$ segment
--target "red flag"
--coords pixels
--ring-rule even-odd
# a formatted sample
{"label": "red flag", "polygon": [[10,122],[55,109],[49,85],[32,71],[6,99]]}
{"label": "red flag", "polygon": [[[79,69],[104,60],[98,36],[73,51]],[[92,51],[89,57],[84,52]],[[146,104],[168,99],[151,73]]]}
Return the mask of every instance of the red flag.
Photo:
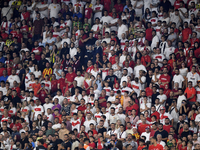
{"label": "red flag", "polygon": [[98,138],[98,144],[97,149],[102,149],[103,148],[101,144],[100,138]]}

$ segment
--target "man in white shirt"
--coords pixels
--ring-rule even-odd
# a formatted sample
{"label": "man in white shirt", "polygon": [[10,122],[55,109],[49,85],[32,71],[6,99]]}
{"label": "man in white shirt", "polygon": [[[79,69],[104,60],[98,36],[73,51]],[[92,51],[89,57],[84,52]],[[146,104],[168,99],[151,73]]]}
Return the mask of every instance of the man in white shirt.
{"label": "man in white shirt", "polygon": [[49,102],[49,98],[47,97],[46,96],[45,101],[46,103],[43,105],[45,113],[45,115],[48,115],[47,111],[50,107],[51,110],[54,105],[53,104]]}
{"label": "man in white shirt", "polygon": [[42,115],[44,114],[44,109],[42,105],[40,105],[40,100],[38,99],[35,101],[36,105],[35,107],[34,105],[34,111],[32,121],[37,120],[37,117],[39,114]]}
{"label": "man in white shirt", "polygon": [[184,80],[183,76],[179,74],[179,70],[177,67],[175,70],[175,74],[173,78],[172,85],[172,90],[173,88],[174,87],[176,82],[178,82],[179,86],[179,88],[183,88],[182,87]]}
{"label": "man in white shirt", "polygon": [[139,71],[142,70],[146,72],[147,72],[146,67],[145,66],[141,64],[141,60],[139,59],[137,59],[136,62],[137,65],[134,67],[134,72],[133,72],[135,76],[135,77],[139,77]]}
{"label": "man in white shirt", "polygon": [[79,70],[77,70],[77,75],[74,80],[78,81],[77,82],[77,86],[79,87],[83,87],[82,86],[84,82],[84,78],[85,79],[82,75],[81,77],[81,71]]}
{"label": "man in white shirt", "polygon": [[145,133],[144,131],[141,135],[141,137],[143,136],[147,137],[146,138],[145,142],[150,141],[150,133],[151,133],[149,128],[148,125],[145,129]]}
{"label": "man in white shirt", "polygon": [[12,73],[8,78],[6,82],[9,82],[10,84],[10,88],[11,88],[15,87],[13,85],[14,80],[15,81],[19,84],[20,83],[20,79],[18,75],[16,75],[16,71],[13,67],[11,74]]}
{"label": "man in white shirt", "polygon": [[156,49],[159,45],[159,39],[157,35],[156,36],[156,31],[154,29],[152,32],[153,39],[152,37],[151,50],[152,52],[153,50],[153,48],[156,47]]}
{"label": "man in white shirt", "polygon": [[10,20],[13,14],[13,8],[12,10],[10,6],[9,6],[7,1],[4,1],[4,7],[2,9],[1,14],[2,16],[6,16],[8,21]]}
{"label": "man in white shirt", "polygon": [[95,12],[94,16],[94,20],[96,20],[96,18],[102,19],[100,18],[102,18],[102,14],[103,6],[104,5],[100,4],[100,0],[97,0],[96,3],[96,5],[94,5],[93,10],[94,14]]}
{"label": "man in white shirt", "polygon": [[121,141],[124,141],[126,139],[127,135],[127,134],[124,130],[124,125],[122,123],[120,126],[120,130],[117,134],[117,139]]}
{"label": "man in white shirt", "polygon": [[110,101],[112,104],[116,102],[115,101],[116,98],[114,94],[115,94],[113,90],[110,91],[110,96],[109,96],[107,101]]}
{"label": "man in white shirt", "polygon": [[197,86],[197,82],[200,78],[199,74],[196,72],[196,66],[192,66],[191,72],[188,72],[187,75],[187,82],[191,81],[192,83],[193,88],[196,84]]}
{"label": "man in white shirt", "polygon": [[164,89],[163,91],[163,88],[160,88],[159,91],[159,95],[156,97],[159,98],[159,102],[162,106],[166,106],[165,105],[167,99],[167,96],[164,94],[163,93]]}
{"label": "man in white shirt", "polygon": [[57,95],[53,97],[53,102],[55,98],[58,98],[59,102],[59,103],[61,106],[64,99],[64,96],[61,95],[62,93],[60,89],[59,90],[58,88]]}
{"label": "man in white shirt", "polygon": [[179,94],[177,101],[177,106],[178,110],[179,110],[182,104],[183,99],[184,100],[187,100],[186,95],[185,97],[183,89],[180,89],[178,90]]}
{"label": "man in white shirt", "polygon": [[85,132],[88,132],[90,129],[90,125],[92,122],[95,126],[96,124],[96,122],[92,119],[90,118],[92,117],[90,113],[88,113],[86,117],[87,117],[86,121],[84,123],[85,128]]}
{"label": "man in white shirt", "polygon": [[58,12],[59,12],[61,8],[60,4],[57,3],[57,0],[53,0],[53,3],[48,6],[49,14],[50,18],[55,17],[53,18],[58,18]]}
{"label": "man in white shirt", "polygon": [[122,20],[120,18],[118,21],[118,34],[117,35],[119,39],[122,39],[122,34],[124,33],[126,37],[128,34],[128,29],[126,25],[122,24]]}
{"label": "man in white shirt", "polygon": [[128,73],[127,69],[123,69],[123,75],[120,82],[120,86],[123,87],[122,83],[125,81],[127,82],[128,80],[127,72]]}
{"label": "man in white shirt", "polygon": [[100,22],[104,24],[105,22],[109,24],[110,22],[111,19],[112,21],[112,17],[110,16],[108,16],[108,14],[107,10],[104,10],[104,15],[100,20]]}

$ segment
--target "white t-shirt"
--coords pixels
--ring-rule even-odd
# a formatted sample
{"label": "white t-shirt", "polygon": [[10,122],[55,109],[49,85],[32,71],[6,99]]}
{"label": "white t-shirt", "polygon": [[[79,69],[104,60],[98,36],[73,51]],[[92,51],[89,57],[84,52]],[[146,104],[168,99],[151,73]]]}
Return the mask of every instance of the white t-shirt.
{"label": "white t-shirt", "polygon": [[[109,22],[112,24],[116,23],[118,20],[118,18],[114,18],[116,19],[113,19]],[[117,26],[111,26],[110,29],[112,31],[117,31]]]}
{"label": "white t-shirt", "polygon": [[37,120],[37,117],[38,115],[43,113],[44,111],[44,109],[42,105],[38,105],[40,106],[34,106],[34,111],[35,115],[34,116],[34,120]]}
{"label": "white t-shirt", "polygon": [[150,139],[150,133],[152,132],[146,133],[148,132],[144,132],[140,135],[143,136],[147,137],[146,138],[145,142],[149,141]]}
{"label": "white t-shirt", "polygon": [[181,105],[183,100],[187,100],[184,94],[183,95],[179,95],[177,101],[177,108],[180,109]]}
{"label": "white t-shirt", "polygon": [[72,125],[72,132],[74,129],[78,129],[77,130],[79,134],[81,122],[80,119],[74,120],[74,119],[73,117],[70,121],[70,122]]}
{"label": "white t-shirt", "polygon": [[51,110],[54,105],[52,103],[46,104],[46,103],[42,106],[44,107],[45,115],[47,115],[47,111],[49,107]]}
{"label": "white t-shirt", "polygon": [[48,115],[47,113],[47,120],[53,123],[54,119],[53,115],[51,114]]}
{"label": "white t-shirt", "polygon": [[197,84],[197,82],[200,78],[198,73],[194,73],[194,75],[192,72],[188,72],[187,75],[188,82],[191,81],[192,81],[193,88],[196,84]]}
{"label": "white t-shirt", "polygon": [[134,72],[133,72],[135,76],[135,77],[139,77],[139,71],[142,70],[146,72],[147,72],[146,67],[145,66],[141,64],[142,65],[138,65],[134,67]]}
{"label": "white t-shirt", "polygon": [[[99,10],[103,10],[103,5],[99,4],[100,5],[95,5],[93,9],[93,11]],[[98,17],[100,20],[102,17],[102,12],[96,12],[94,15],[94,20]]]}
{"label": "white t-shirt", "polygon": [[77,78],[76,76],[74,80],[78,81],[77,82],[77,86],[81,87],[83,85],[84,81],[84,77],[80,76],[79,78],[77,75]]}
{"label": "white t-shirt", "polygon": [[121,131],[117,133],[117,139],[123,138],[126,139],[127,135],[127,133],[125,132],[126,131],[122,132]]}
{"label": "white t-shirt", "polygon": [[88,120],[84,122],[85,128],[85,132],[88,132],[90,129],[90,124],[93,123],[94,125],[95,126],[96,126],[96,122],[93,120],[88,121]]}
{"label": "white t-shirt", "polygon": [[62,96],[55,95],[57,96],[54,96],[53,100],[54,102],[55,98],[58,98],[59,102],[59,103],[61,106],[64,99],[64,96],[60,95]]}
{"label": "white t-shirt", "polygon": [[159,102],[162,102],[164,99],[165,101],[162,105],[162,106],[166,106],[165,105],[167,98],[168,97],[164,94],[160,95],[158,95],[157,98],[159,98]]}
{"label": "white t-shirt", "polygon": [[44,8],[47,7],[47,9],[42,11],[39,12],[44,15],[46,17],[48,17],[48,6],[50,5],[46,4],[41,4],[36,7],[40,8]]}
{"label": "white t-shirt", "polygon": [[52,4],[54,3],[50,4],[48,8],[50,11],[50,18],[54,17],[57,18],[58,18],[58,12],[59,12],[61,8],[59,4]]}
{"label": "white t-shirt", "polygon": [[177,81],[179,84],[179,88],[182,88],[182,83],[184,80],[183,76],[179,74],[180,75],[174,75],[173,79],[174,83],[174,86]]}
{"label": "white t-shirt", "polygon": [[18,83],[20,83],[20,79],[18,75],[10,75],[7,80],[8,80],[8,81],[10,84],[10,88],[11,88],[15,87],[13,86],[13,82],[16,81]]}
{"label": "white t-shirt", "polygon": [[7,91],[6,87],[2,87],[4,88],[0,87],[0,91],[2,91],[4,96],[5,94],[6,96]]}
{"label": "white t-shirt", "polygon": [[61,128],[61,124],[59,122],[58,124],[54,124],[52,127],[54,130],[59,129]]}
{"label": "white t-shirt", "polygon": [[117,35],[119,39],[122,39],[122,35],[124,32],[126,37],[126,31],[128,31],[128,29],[126,25],[122,24],[122,25],[118,27],[118,34]]}
{"label": "white t-shirt", "polygon": [[106,22],[109,24],[112,19],[112,17],[110,16],[103,16],[100,20],[100,22],[103,22],[103,24]]}
{"label": "white t-shirt", "polygon": [[157,42],[159,42],[159,39],[157,35],[153,37],[151,45],[151,49],[153,52],[153,48],[157,46]]}

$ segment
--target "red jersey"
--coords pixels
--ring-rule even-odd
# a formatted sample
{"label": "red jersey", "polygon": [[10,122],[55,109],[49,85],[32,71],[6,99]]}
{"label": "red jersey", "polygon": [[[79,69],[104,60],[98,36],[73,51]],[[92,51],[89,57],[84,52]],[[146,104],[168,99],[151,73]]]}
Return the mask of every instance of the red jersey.
{"label": "red jersey", "polygon": [[152,113],[150,117],[154,116],[154,114],[157,118],[158,121],[160,118],[160,114],[156,111],[153,113]]}
{"label": "red jersey", "polygon": [[6,69],[2,67],[1,69],[0,67],[0,76],[3,76],[3,71]]}
{"label": "red jersey", "polygon": [[43,105],[45,103],[45,99],[47,96],[47,95],[44,89],[42,89],[39,94],[39,99]]}
{"label": "red jersey", "polygon": [[91,8],[85,8],[85,17],[88,19],[92,18],[91,17],[91,15],[93,11]]}
{"label": "red jersey", "polygon": [[[75,77],[76,77],[76,73],[72,72],[73,73],[67,73],[65,77],[66,78],[68,82],[73,82]],[[70,88],[74,87],[73,86],[73,84],[68,87]]]}
{"label": "red jersey", "polygon": [[21,32],[25,31],[28,32],[29,30],[27,25],[25,25],[21,27],[20,30]]}
{"label": "red jersey", "polygon": [[60,78],[57,83],[60,84],[60,89],[61,89],[63,94],[64,94],[65,88],[67,84],[65,83],[65,79],[61,78]]}
{"label": "red jersey", "polygon": [[138,133],[141,135],[144,131],[145,133],[145,128],[148,127],[149,127],[150,130],[151,128],[152,127],[148,124],[145,124],[139,123],[138,128]]}
{"label": "red jersey", "polygon": [[17,32],[18,31],[14,31],[14,30],[9,33],[11,33],[13,38],[16,36]]}
{"label": "red jersey", "polygon": [[141,59],[142,66],[143,64],[146,68],[146,66],[150,61],[151,63],[151,57],[148,55],[144,56],[142,56]]}
{"label": "red jersey", "polygon": [[30,18],[30,13],[28,12],[24,12],[20,15],[22,15],[24,20],[29,20]]}
{"label": "red jersey", "polygon": [[[32,49],[32,52],[36,53],[41,52],[42,52],[42,48],[40,47],[36,47]],[[41,59],[41,55],[39,55],[35,54],[35,59],[39,61]]]}
{"label": "red jersey", "polygon": [[20,44],[23,37],[22,33],[17,33],[19,34],[16,34],[18,44],[19,42]]}
{"label": "red jersey", "polygon": [[163,129],[167,131],[169,133],[170,132],[170,128],[174,126],[170,125],[163,125]]}
{"label": "red jersey", "polygon": [[148,87],[145,89],[146,93],[147,98],[148,97],[153,95],[153,90]]}
{"label": "red jersey", "polygon": [[164,150],[163,146],[159,144],[155,145],[157,146],[151,145],[149,146],[149,150]]}
{"label": "red jersey", "polygon": [[114,7],[115,8],[117,13],[119,13],[123,11],[124,6],[121,4],[115,4]]}
{"label": "red jersey", "polygon": [[58,80],[52,80],[51,83],[51,92],[53,93],[57,91],[57,88]]}
{"label": "red jersey", "polygon": [[115,59],[116,55],[112,56],[109,58],[109,62],[110,61],[112,65],[116,63]]}
{"label": "red jersey", "polygon": [[163,73],[159,78],[160,81],[163,82],[168,82],[169,84],[170,80],[170,76],[169,75],[165,76]]}
{"label": "red jersey", "polygon": [[192,32],[190,28],[185,28],[184,30],[183,28],[182,35],[182,41],[183,43],[187,41],[189,37],[189,34],[190,36]]}
{"label": "red jersey", "polygon": [[6,33],[1,33],[1,34],[3,41],[6,41],[8,37],[8,34]]}
{"label": "red jersey", "polygon": [[82,106],[79,106],[77,109],[81,111],[85,111],[87,109],[86,105]]}
{"label": "red jersey", "polygon": [[19,123],[16,124],[12,123],[11,122],[10,127],[12,130],[13,126],[16,126],[18,131],[22,128],[22,125]]}

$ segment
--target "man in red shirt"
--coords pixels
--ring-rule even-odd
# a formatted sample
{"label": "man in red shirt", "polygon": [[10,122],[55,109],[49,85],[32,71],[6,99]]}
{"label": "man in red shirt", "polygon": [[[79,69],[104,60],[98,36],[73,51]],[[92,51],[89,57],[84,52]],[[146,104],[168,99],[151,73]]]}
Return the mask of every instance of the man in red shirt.
{"label": "man in red shirt", "polygon": [[146,119],[147,118],[143,117],[141,119],[142,122],[138,124],[138,131],[140,135],[144,132],[145,132],[146,127],[149,127],[151,129],[150,125],[146,123]]}
{"label": "man in red shirt", "polygon": [[3,71],[6,69],[3,67],[4,65],[1,61],[0,63],[0,76],[3,76]]}
{"label": "man in red shirt", "polygon": [[117,4],[114,5],[114,9],[115,8],[117,13],[120,14],[121,14],[122,11],[123,13],[123,7],[124,9],[123,3],[122,5],[121,0],[117,0]]}
{"label": "man in red shirt", "polygon": [[82,97],[81,101],[81,105],[77,108],[78,110],[83,112],[84,113],[87,108],[85,104],[85,101]]}
{"label": "man in red shirt", "polygon": [[182,32],[182,41],[183,43],[187,41],[190,41],[190,37],[192,33],[191,29],[188,27],[188,22],[184,22],[184,28]]}
{"label": "man in red shirt", "polygon": [[85,42],[87,42],[87,37],[88,39],[87,33],[86,35],[83,29],[80,29],[80,35],[81,33],[80,37],[79,44],[80,49],[84,49],[85,47]]}
{"label": "man in red shirt", "polygon": [[197,42],[199,43],[200,41],[197,37],[197,33],[193,31],[192,34],[192,38],[190,38],[190,41],[191,47],[194,47],[194,43]]}
{"label": "man in red shirt", "polygon": [[[68,86],[65,82],[65,74],[64,70],[61,74],[61,78],[58,80],[57,85],[57,89],[61,89],[61,90],[64,96],[65,92],[66,86],[68,87]],[[68,89],[67,88],[67,90],[68,90]]]}
{"label": "man in red shirt", "polygon": [[73,87],[73,83],[75,76],[76,78],[76,73],[72,71],[72,67],[70,65],[68,68],[68,72],[65,77],[65,83],[69,84],[68,85],[68,88],[72,88]]}
{"label": "man in red shirt", "polygon": [[43,83],[42,82],[41,87],[38,91],[37,94],[39,95],[39,99],[43,105],[45,102],[45,97],[46,99],[48,92],[46,88],[45,90],[45,84]]}
{"label": "man in red shirt", "polygon": [[174,126],[170,125],[170,121],[169,118],[166,118],[165,121],[165,125],[163,125],[163,129],[167,131],[169,133],[170,132],[170,128]]}
{"label": "man in red shirt", "polygon": [[152,137],[151,140],[151,144],[153,144],[149,146],[148,150],[164,150],[163,146],[159,144],[158,145],[155,137]]}
{"label": "man in red shirt", "polygon": [[21,123],[20,122],[20,118],[18,117],[17,116],[15,122],[10,124],[10,128],[14,130],[12,131],[15,132],[15,130],[19,131],[22,127]]}
{"label": "man in red shirt", "polygon": [[32,50],[33,53],[35,53],[35,58],[38,62],[39,60],[40,62],[42,49],[40,46],[39,48],[38,41],[35,41],[34,44],[34,48]]}
{"label": "man in red shirt", "polygon": [[184,93],[185,96],[186,94],[187,101],[188,101],[192,104],[196,102],[196,91],[194,87],[192,87],[192,81],[189,81],[188,83],[188,87],[186,89]]}
{"label": "man in red shirt", "polygon": [[159,78],[159,80],[160,88],[164,88],[164,86],[165,84],[169,85],[170,80],[170,76],[168,74],[168,70],[166,66],[164,69],[163,67],[163,73]]}
{"label": "man in red shirt", "polygon": [[147,54],[147,50],[145,49],[144,48],[142,59],[141,57],[141,61],[142,65],[143,65],[147,68],[149,68],[151,63],[151,57]]}
{"label": "man in red shirt", "polygon": [[30,14],[27,10],[27,7],[25,5],[23,8],[23,11],[21,15],[21,20],[26,20],[27,22],[30,18]]}
{"label": "man in red shirt", "polygon": [[156,107],[154,106],[152,106],[151,109],[151,114],[150,119],[152,116],[156,116],[158,121],[160,118],[160,114],[156,111]]}
{"label": "man in red shirt", "polygon": [[115,52],[114,50],[111,50],[111,57],[109,58],[109,62],[110,61],[112,65],[116,63],[115,58],[116,57]]}
{"label": "man in red shirt", "polygon": [[58,80],[56,80],[56,78],[55,74],[52,74],[51,87],[51,92],[54,93],[57,91],[57,86],[58,88],[57,83],[58,85]]}

